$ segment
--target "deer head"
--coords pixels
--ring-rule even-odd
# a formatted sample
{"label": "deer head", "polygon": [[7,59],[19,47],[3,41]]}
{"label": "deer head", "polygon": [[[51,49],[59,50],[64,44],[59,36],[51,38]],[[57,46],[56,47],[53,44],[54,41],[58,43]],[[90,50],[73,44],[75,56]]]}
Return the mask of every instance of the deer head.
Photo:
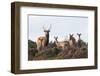
{"label": "deer head", "polygon": [[59,36],[54,36],[55,41],[58,42],[58,39],[57,41],[58,37]]}
{"label": "deer head", "polygon": [[80,40],[81,33],[77,33],[77,34]]}
{"label": "deer head", "polygon": [[48,35],[51,29],[51,25],[52,27],[51,23],[48,29],[46,29],[43,25],[43,29],[46,35]]}
{"label": "deer head", "polygon": [[70,38],[69,36],[70,41],[73,37],[73,34],[69,34]]}

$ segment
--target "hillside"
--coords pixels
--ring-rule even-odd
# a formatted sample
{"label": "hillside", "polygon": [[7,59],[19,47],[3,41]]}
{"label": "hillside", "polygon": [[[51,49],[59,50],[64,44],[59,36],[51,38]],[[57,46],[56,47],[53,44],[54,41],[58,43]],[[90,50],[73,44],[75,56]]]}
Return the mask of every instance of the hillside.
{"label": "hillside", "polygon": [[83,58],[87,58],[88,56],[88,45],[83,41],[82,40],[81,47],[77,46],[74,46],[73,48],[73,46],[63,50],[63,49],[56,47],[57,46],[53,43],[49,43],[48,47],[47,47],[42,50],[39,51],[36,49],[37,45],[36,47],[36,42],[34,42],[30,40],[28,40],[28,60],[46,60],[61,59],[70,59]]}

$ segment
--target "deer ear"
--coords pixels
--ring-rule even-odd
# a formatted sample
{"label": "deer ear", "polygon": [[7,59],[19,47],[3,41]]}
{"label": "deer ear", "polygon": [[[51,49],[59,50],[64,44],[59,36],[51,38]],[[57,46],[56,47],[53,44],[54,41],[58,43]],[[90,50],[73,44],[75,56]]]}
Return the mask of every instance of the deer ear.
{"label": "deer ear", "polygon": [[46,32],[46,30],[43,31]]}
{"label": "deer ear", "polygon": [[54,36],[55,39],[59,37],[57,35],[56,37]]}
{"label": "deer ear", "polygon": [[50,30],[47,31],[50,32]]}

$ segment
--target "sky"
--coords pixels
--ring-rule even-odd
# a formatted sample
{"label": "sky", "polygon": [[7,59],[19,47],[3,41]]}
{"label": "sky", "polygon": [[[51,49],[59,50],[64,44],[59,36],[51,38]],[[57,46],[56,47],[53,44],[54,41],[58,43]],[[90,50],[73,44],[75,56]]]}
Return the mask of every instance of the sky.
{"label": "sky", "polygon": [[86,43],[88,40],[88,17],[80,17],[76,16],[78,17],[72,16],[52,16],[48,15],[50,16],[44,15],[29,15],[28,18],[28,29],[29,39],[33,41],[36,41],[38,37],[43,36],[45,35],[43,29],[43,25],[47,30],[50,26],[51,24],[52,26],[50,30],[50,34],[49,32],[50,36],[50,41],[54,41],[54,36],[58,36],[58,40],[61,41],[68,40],[69,38],[69,34],[74,34],[74,36],[76,39],[77,41],[78,39],[77,33],[81,33],[82,35],[81,34],[81,39],[85,41]]}

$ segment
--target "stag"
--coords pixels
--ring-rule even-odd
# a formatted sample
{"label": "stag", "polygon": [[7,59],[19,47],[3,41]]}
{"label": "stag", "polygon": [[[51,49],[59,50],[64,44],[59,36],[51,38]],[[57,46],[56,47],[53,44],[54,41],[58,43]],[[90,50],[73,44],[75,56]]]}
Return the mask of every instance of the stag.
{"label": "stag", "polygon": [[44,25],[43,28],[43,29],[45,33],[45,36],[41,36],[37,38],[37,50],[39,50],[43,49],[43,48],[48,46],[49,42],[49,33],[51,28],[51,24],[49,28],[50,29],[45,29]]}
{"label": "stag", "polygon": [[65,47],[66,49],[69,44],[68,41],[58,41],[58,36],[56,37],[54,36],[55,41],[54,42],[58,48],[62,48],[64,51]]}

